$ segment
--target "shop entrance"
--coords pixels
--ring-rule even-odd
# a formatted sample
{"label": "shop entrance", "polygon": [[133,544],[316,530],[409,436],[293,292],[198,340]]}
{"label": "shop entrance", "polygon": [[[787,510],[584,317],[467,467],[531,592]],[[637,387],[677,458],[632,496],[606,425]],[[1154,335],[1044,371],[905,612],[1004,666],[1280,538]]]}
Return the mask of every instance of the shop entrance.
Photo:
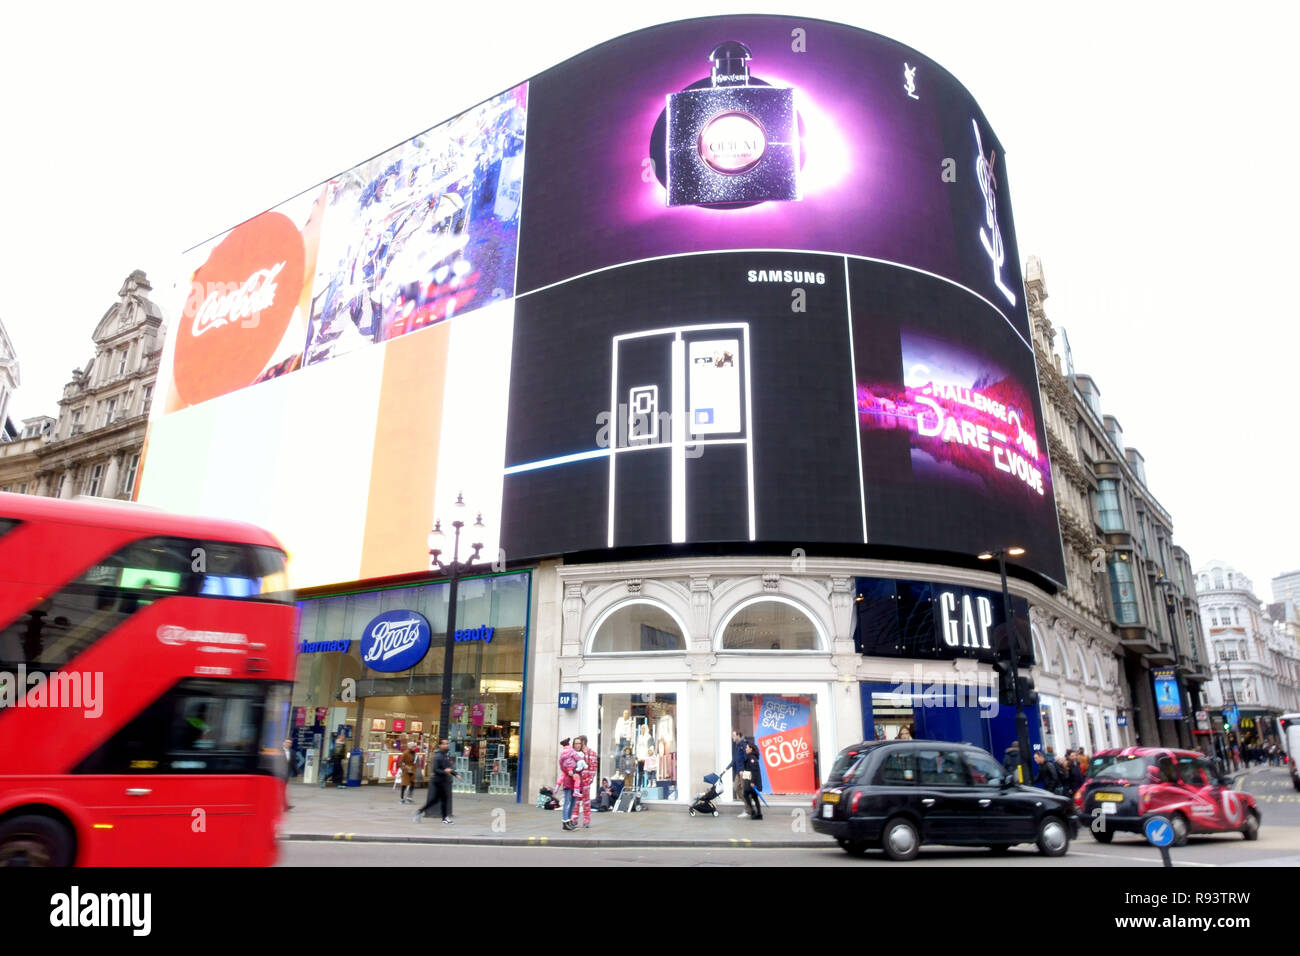
{"label": "shop entrance", "polygon": [[673,800],[677,798],[678,782],[677,766],[679,725],[676,693],[610,693],[599,695],[597,738],[594,742],[600,758],[600,776],[622,783],[623,788],[640,792],[643,800]]}

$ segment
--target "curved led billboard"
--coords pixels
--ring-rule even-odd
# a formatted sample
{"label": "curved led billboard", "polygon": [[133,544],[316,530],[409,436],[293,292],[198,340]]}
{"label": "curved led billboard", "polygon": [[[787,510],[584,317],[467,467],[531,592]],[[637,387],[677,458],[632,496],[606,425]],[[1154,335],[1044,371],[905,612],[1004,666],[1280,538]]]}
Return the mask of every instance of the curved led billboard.
{"label": "curved led billboard", "polygon": [[1058,582],[1065,575],[1002,147],[973,99],[945,70],[912,49],[856,28],[794,17],[730,16],[677,22],[622,36],[573,58],[191,251],[169,308],[173,320],[140,488],[142,501],[262,522],[288,543],[298,586],[421,570],[429,566],[425,534],[462,494],[488,524],[484,550],[513,560],[614,547],[712,542],[866,543],[963,553],[1012,544],[1028,549],[1020,563]]}

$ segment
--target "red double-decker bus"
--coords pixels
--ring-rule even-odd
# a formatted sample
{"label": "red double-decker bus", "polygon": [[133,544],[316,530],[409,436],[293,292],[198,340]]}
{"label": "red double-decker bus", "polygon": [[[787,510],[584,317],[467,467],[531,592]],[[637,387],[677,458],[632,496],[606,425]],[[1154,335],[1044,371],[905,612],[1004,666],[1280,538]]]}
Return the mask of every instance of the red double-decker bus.
{"label": "red double-decker bus", "polygon": [[277,857],[275,830],[283,805],[283,742],[293,673],[295,608],[285,573],[286,554],[274,536],[254,526],[228,521],[176,516],[136,505],[0,494],[0,865],[267,865]]}

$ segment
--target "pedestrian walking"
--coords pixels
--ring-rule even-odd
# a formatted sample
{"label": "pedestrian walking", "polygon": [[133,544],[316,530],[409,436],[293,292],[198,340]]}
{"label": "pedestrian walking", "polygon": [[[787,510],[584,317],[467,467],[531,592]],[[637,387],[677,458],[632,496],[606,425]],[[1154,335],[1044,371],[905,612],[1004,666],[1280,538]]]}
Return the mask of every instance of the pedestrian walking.
{"label": "pedestrian walking", "polygon": [[1074,755],[1067,763],[1067,774],[1066,781],[1069,791],[1067,795],[1072,796],[1084,785],[1084,771],[1082,763],[1082,753]]}
{"label": "pedestrian walking", "polygon": [[333,750],[333,763],[331,775],[331,781],[337,788],[343,786],[343,775],[347,754],[347,735],[341,731],[336,738]]}
{"label": "pedestrian walking", "polygon": [[413,794],[417,765],[417,758],[416,753],[418,745],[416,741],[411,741],[407,749],[402,754],[399,765],[400,771],[401,793],[399,803],[404,804],[413,802]]}
{"label": "pedestrian walking", "polygon": [[576,754],[569,738],[564,738],[561,742],[561,749],[558,761],[559,773],[556,784],[556,790],[562,793],[562,828],[569,829],[568,824],[572,816],[574,797],[574,782],[573,777],[576,760]]}
{"label": "pedestrian walking", "polygon": [[415,822],[420,822],[435,805],[441,804],[443,812],[443,824],[452,824],[452,780],[454,773],[449,748],[449,739],[442,738],[434,755],[433,766],[430,776],[429,792],[425,806],[412,817]]}
{"label": "pedestrian walking", "polygon": [[283,743],[283,752],[285,760],[285,783],[283,799],[283,808],[285,812],[292,810],[293,808],[288,799],[288,792],[289,780],[294,776],[295,768],[294,754],[293,750],[292,739],[286,738]]}
{"label": "pedestrian walking", "polygon": [[575,784],[573,791],[573,806],[570,830],[578,828],[580,820],[583,828],[591,828],[591,788],[596,776],[598,755],[588,747],[586,736],[578,736],[574,742],[575,762],[574,766]]}
{"label": "pedestrian walking", "polygon": [[[739,731],[733,730],[731,735],[732,743],[732,760],[724,769],[724,773],[729,770],[733,773],[733,798],[738,802],[743,801],[744,789],[743,772],[746,754],[746,739]],[[748,816],[747,811],[742,811],[737,815],[741,818]]]}
{"label": "pedestrian walking", "polygon": [[1058,793],[1061,788],[1060,772],[1055,762],[1046,758],[1042,752],[1034,752],[1034,760],[1036,767],[1036,772],[1034,782],[1036,786],[1053,793]]}
{"label": "pedestrian walking", "polygon": [[762,786],[761,767],[761,760],[753,742],[746,742],[746,755],[742,775],[744,786],[744,799],[746,807],[752,820],[762,820],[762,804],[759,790]]}
{"label": "pedestrian walking", "polygon": [[1020,765],[1020,755],[1018,742],[1014,742],[1005,750],[1002,763],[1005,772],[1009,774],[1014,774],[1019,781],[1018,769]]}

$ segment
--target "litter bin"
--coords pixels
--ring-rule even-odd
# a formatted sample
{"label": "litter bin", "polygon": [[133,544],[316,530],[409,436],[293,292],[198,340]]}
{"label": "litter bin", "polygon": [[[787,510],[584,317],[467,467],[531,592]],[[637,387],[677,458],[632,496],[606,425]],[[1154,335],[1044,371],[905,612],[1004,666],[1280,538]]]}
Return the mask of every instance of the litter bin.
{"label": "litter bin", "polygon": [[346,778],[346,787],[359,787],[361,784],[364,754],[359,748],[352,750],[347,759]]}

